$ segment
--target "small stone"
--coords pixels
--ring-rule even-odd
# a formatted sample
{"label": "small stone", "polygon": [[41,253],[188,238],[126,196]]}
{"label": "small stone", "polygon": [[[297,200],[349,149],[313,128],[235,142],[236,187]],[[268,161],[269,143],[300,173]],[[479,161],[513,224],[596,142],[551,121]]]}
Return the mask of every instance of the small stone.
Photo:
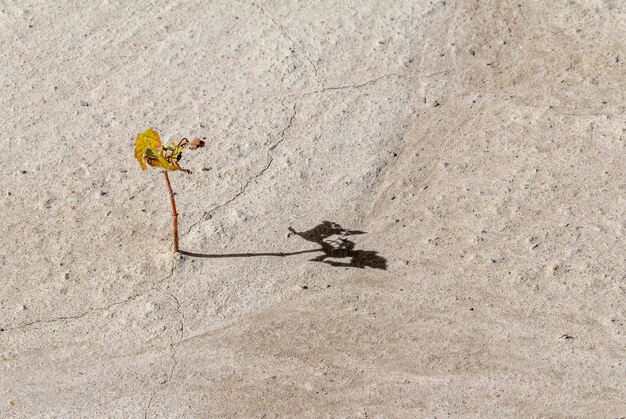
{"label": "small stone", "polygon": [[402,259],[400,260],[403,265],[408,265],[409,263],[409,261],[404,259]]}
{"label": "small stone", "polygon": [[553,272],[557,271],[559,269],[559,265],[557,263],[553,263],[549,265],[549,270]]}
{"label": "small stone", "polygon": [[64,275],[64,279],[68,280],[70,277],[69,271],[68,273],[67,271]]}
{"label": "small stone", "polygon": [[432,103],[432,107],[439,107],[441,105],[438,101],[434,100]]}
{"label": "small stone", "polygon": [[80,103],[80,105],[86,107],[91,105],[87,102],[83,100],[81,100]]}
{"label": "small stone", "polygon": [[300,287],[304,290],[310,289],[309,288],[308,284],[305,284]]}

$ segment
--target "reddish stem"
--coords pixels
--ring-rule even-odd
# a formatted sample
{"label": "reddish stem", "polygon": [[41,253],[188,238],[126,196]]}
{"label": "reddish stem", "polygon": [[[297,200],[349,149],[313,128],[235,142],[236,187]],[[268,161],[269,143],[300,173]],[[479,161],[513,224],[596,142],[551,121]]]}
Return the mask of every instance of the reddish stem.
{"label": "reddish stem", "polygon": [[179,251],[178,222],[177,221],[178,215],[176,209],[174,194],[170,182],[169,177],[167,172],[164,173],[165,180],[169,194],[171,207],[172,217],[173,246],[172,247],[173,252],[176,253]]}

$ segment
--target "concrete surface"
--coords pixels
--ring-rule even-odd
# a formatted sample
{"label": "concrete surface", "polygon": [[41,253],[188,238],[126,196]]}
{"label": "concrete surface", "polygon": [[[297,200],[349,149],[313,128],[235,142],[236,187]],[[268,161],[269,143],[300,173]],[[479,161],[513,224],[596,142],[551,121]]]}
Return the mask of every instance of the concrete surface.
{"label": "concrete surface", "polygon": [[[499,1],[297,1],[200,1],[76,2],[8,1],[0,2],[0,105],[2,153],[0,192],[0,417],[552,417],[577,416],[618,417],[626,415],[626,85],[626,3],[617,0]],[[134,137],[151,126],[165,138],[206,137],[207,148],[185,154],[182,164],[195,172],[172,174],[182,229],[181,248],[195,255],[170,256],[170,211],[162,177],[155,169],[142,173],[132,154]]]}

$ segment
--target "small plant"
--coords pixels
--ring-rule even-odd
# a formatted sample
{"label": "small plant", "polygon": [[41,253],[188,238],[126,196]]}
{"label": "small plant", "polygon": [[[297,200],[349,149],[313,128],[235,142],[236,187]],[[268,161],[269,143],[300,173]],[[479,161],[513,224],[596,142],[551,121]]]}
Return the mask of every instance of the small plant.
{"label": "small plant", "polygon": [[172,218],[173,242],[172,250],[175,253],[179,251],[178,224],[177,220],[178,216],[176,209],[174,194],[169,180],[168,171],[181,171],[188,174],[192,172],[183,168],[179,164],[183,151],[187,146],[191,149],[204,147],[205,143],[201,139],[196,138],[190,142],[185,137],[177,144],[170,142],[164,148],[160,140],[159,134],[151,128],[149,128],[142,133],[138,134],[135,144],[135,157],[141,166],[142,170],[146,170],[146,164],[162,169],[170,199]]}

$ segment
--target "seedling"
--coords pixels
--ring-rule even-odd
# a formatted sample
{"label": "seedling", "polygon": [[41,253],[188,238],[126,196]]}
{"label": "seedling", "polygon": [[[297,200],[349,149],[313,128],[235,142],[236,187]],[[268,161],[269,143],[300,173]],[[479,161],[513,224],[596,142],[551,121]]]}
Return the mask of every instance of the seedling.
{"label": "seedling", "polygon": [[138,134],[135,144],[135,157],[144,171],[147,168],[146,164],[163,170],[165,180],[170,199],[172,218],[172,224],[173,242],[172,249],[174,253],[179,252],[178,221],[178,215],[176,209],[175,199],[168,175],[168,171],[181,171],[188,174],[193,172],[183,168],[179,164],[183,151],[188,145],[190,149],[203,148],[205,144],[201,139],[196,138],[190,142],[185,137],[177,144],[170,142],[164,147],[160,140],[159,134],[150,127],[145,132]]}

